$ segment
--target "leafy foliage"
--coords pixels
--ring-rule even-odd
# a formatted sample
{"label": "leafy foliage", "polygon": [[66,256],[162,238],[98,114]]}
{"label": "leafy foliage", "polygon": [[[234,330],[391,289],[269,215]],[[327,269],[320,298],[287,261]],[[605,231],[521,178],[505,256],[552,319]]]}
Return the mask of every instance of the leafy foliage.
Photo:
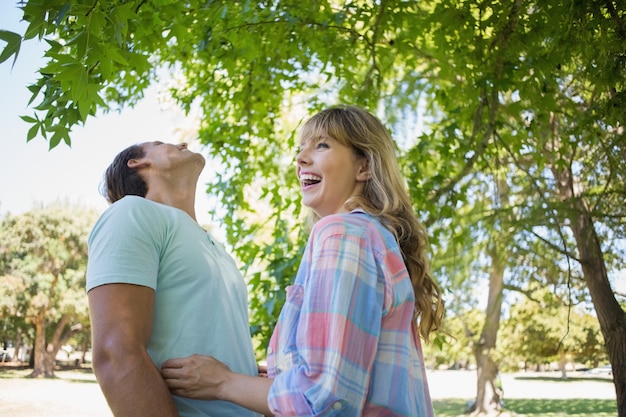
{"label": "leafy foliage", "polygon": [[[398,140],[398,151],[410,191],[432,241],[434,274],[445,286],[450,301],[477,303],[469,289],[484,281],[489,265],[488,249],[496,247],[506,255],[506,288],[524,291],[547,284],[569,305],[590,296],[582,267],[580,242],[572,230],[581,214],[588,215],[602,251],[599,260],[607,270],[624,269],[626,170],[626,92],[623,81],[626,75],[626,13],[617,2],[455,1],[297,1],[129,0],[32,0],[20,3],[29,26],[20,40],[43,39],[50,45],[38,81],[30,87],[35,114],[23,118],[33,125],[27,139],[43,134],[54,149],[61,141],[69,144],[71,128],[101,111],[135,104],[164,67],[176,80],[168,91],[184,110],[198,104],[203,114],[198,137],[223,169],[206,191],[221,198],[228,241],[246,268],[252,291],[252,322],[262,344],[283,302],[281,291],[294,274],[306,233],[301,227],[296,185],[289,156],[296,140],[293,132],[305,115],[337,102],[357,103],[379,114]],[[5,61],[20,51],[16,36],[3,32],[0,38],[8,42],[0,57]],[[611,303],[610,297],[596,297],[595,303]],[[452,304],[451,311],[465,308]]]}
{"label": "leafy foliage", "polygon": [[508,355],[507,361],[515,367],[514,361],[517,360],[530,367],[552,362],[558,362],[561,356],[567,357],[572,362],[581,363],[590,367],[594,367],[607,360],[606,350],[603,344],[600,330],[597,319],[580,308],[563,309],[558,300],[545,290],[540,290],[534,301],[525,300],[512,307],[510,316],[503,325],[504,334],[502,347],[513,354]]}

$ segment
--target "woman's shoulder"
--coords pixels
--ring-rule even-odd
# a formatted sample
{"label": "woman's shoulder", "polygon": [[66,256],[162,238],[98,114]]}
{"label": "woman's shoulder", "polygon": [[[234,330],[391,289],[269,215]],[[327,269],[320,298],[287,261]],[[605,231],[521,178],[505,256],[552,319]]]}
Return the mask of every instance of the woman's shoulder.
{"label": "woman's shoulder", "polygon": [[346,213],[341,213],[329,215],[322,218],[314,225],[313,230],[314,233],[321,236],[339,234],[350,234],[363,235],[373,226],[377,227],[380,222],[376,217],[361,210],[356,210]]}
{"label": "woman's shoulder", "polygon": [[383,251],[397,247],[397,242],[395,236],[389,229],[385,227],[382,221],[379,217],[359,210],[347,213],[335,214],[323,217],[314,225],[309,242],[313,247],[325,246],[330,241],[348,241],[356,242],[365,247],[370,247],[377,251]]}

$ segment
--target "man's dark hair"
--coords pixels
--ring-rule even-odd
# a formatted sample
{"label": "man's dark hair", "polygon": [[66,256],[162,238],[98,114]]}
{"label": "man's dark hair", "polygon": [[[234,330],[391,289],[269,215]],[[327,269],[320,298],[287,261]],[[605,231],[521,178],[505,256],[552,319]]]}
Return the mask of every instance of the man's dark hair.
{"label": "man's dark hair", "polygon": [[147,184],[136,169],[128,167],[128,161],[132,159],[139,159],[143,157],[145,153],[141,145],[136,144],[129,147],[120,152],[106,170],[101,190],[101,193],[109,203],[113,203],[128,195],[135,195],[143,197],[148,193]]}

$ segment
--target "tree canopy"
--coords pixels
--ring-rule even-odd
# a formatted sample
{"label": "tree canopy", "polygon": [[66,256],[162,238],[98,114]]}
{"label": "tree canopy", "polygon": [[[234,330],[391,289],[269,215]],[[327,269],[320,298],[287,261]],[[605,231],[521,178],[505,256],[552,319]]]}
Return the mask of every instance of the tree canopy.
{"label": "tree canopy", "polygon": [[49,44],[38,80],[30,87],[34,113],[23,117],[31,126],[27,139],[44,134],[52,148],[71,141],[71,128],[104,110],[132,105],[141,99],[143,91],[165,71],[173,77],[168,92],[184,110],[199,105],[203,115],[199,130],[200,141],[224,169],[206,191],[219,197],[226,212],[222,219],[229,241],[251,278],[253,319],[263,344],[282,303],[282,290],[294,274],[306,233],[300,228],[298,194],[292,167],[296,128],[304,116],[335,103],[356,103],[376,113],[392,130],[416,210],[427,226],[433,249],[433,272],[451,295],[471,279],[500,275],[501,289],[527,290],[534,285],[549,285],[563,295],[563,303],[572,304],[586,298],[593,303],[614,369],[620,416],[626,413],[626,316],[608,276],[625,267],[626,121],[626,13],[619,1],[554,1],[398,0],[308,1],[279,0],[226,2],[207,0],[34,0],[19,2],[29,26],[24,34],[0,32],[7,45],[0,55],[1,62],[18,56],[21,42],[36,38]]}
{"label": "tree canopy", "polygon": [[33,376],[44,375],[50,377],[54,375],[55,355],[73,333],[82,331],[88,334],[90,329],[85,292],[85,278],[87,259],[87,237],[96,217],[95,212],[52,206],[32,210],[20,215],[8,215],[0,220],[0,315],[5,327],[0,335],[2,343],[8,340],[31,340],[33,347],[32,356],[34,360]]}

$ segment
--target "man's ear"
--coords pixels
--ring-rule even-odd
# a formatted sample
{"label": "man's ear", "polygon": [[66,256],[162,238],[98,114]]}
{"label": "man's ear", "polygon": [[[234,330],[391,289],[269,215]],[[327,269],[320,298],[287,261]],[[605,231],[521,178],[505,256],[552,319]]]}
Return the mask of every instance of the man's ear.
{"label": "man's ear", "polygon": [[127,161],[127,166],[132,169],[140,169],[149,166],[149,162],[141,159],[129,159],[128,163]]}
{"label": "man's ear", "polygon": [[357,172],[356,179],[357,181],[361,181],[365,182],[371,178],[371,173],[369,168],[369,164],[367,158],[362,158],[362,163],[361,163]]}

